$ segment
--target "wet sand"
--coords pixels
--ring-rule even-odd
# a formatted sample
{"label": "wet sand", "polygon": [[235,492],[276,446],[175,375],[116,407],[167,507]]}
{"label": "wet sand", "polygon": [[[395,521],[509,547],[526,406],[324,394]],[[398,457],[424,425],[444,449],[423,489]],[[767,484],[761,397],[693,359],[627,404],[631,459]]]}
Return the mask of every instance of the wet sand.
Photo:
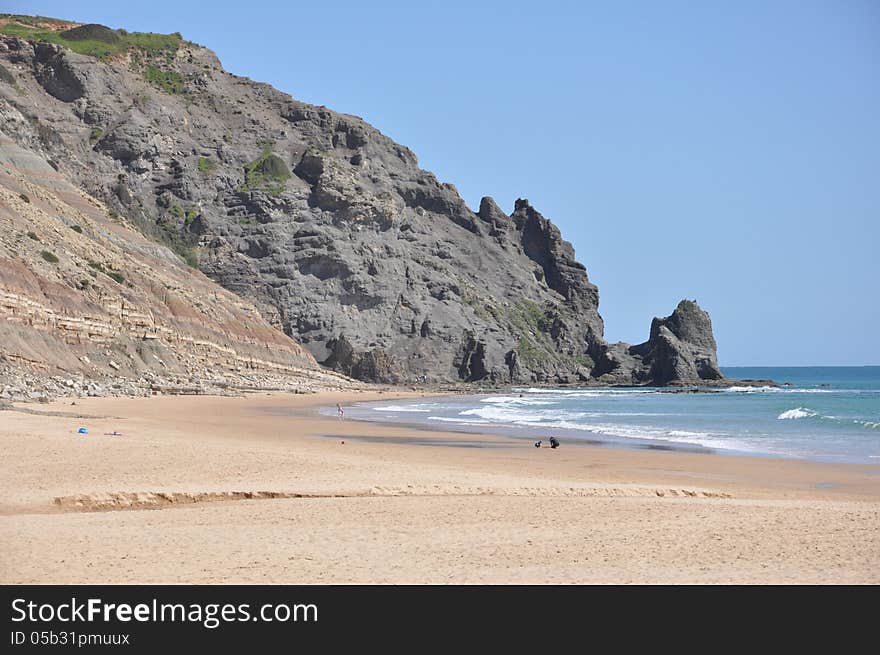
{"label": "wet sand", "polygon": [[444,583],[880,583],[880,465],[838,465],[792,460],[655,450],[630,450],[585,446],[535,449],[530,442],[493,435],[469,435],[319,416],[316,407],[422,394],[365,392],[339,394],[85,399],[19,407],[40,412],[0,411],[0,583]]}

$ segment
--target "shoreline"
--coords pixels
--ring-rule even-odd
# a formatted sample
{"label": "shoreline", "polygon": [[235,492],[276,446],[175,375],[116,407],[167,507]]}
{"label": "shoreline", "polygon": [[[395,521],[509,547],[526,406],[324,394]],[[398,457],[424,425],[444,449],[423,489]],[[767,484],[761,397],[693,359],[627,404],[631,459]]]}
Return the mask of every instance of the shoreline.
{"label": "shoreline", "polygon": [[[303,583],[546,582],[880,582],[880,465],[835,464],[762,457],[597,447],[537,449],[519,439],[481,434],[482,448],[462,444],[461,433],[322,416],[319,408],[361,401],[428,397],[429,392],[376,390],[303,395],[253,394],[244,397],[160,396],[145,398],[86,398],[40,405],[40,414],[0,411],[0,542],[0,581],[7,583],[170,582],[196,583],[271,582]],[[85,436],[74,433],[81,424],[90,430]]]}
{"label": "shoreline", "polygon": [[[552,425],[545,427],[536,425],[499,422],[470,423],[466,421],[454,422],[445,418],[433,423],[409,417],[394,416],[390,409],[388,416],[365,413],[370,407],[354,407],[364,412],[350,417],[350,420],[409,428],[413,430],[470,435],[475,438],[488,435],[508,438],[520,445],[538,440],[546,441],[551,434],[563,441],[566,446],[608,448],[641,451],[668,451],[680,453],[690,453],[728,457],[732,456],[778,460],[790,460],[829,464],[846,464],[858,466],[877,466],[880,471],[880,457],[869,457],[846,459],[827,456],[798,454],[791,452],[774,452],[770,450],[750,450],[704,444],[694,441],[656,438],[615,434],[586,428],[560,428]],[[481,401],[504,392],[483,391],[463,394],[424,394],[423,398],[435,398],[447,396],[464,396]],[[358,401],[357,405],[390,402],[384,399]],[[326,412],[320,415],[331,417],[335,409],[327,405]],[[706,394],[719,392],[705,389]],[[656,393],[670,393],[658,389]],[[517,388],[513,388],[509,393],[515,393]],[[407,397],[404,401],[415,400]]]}

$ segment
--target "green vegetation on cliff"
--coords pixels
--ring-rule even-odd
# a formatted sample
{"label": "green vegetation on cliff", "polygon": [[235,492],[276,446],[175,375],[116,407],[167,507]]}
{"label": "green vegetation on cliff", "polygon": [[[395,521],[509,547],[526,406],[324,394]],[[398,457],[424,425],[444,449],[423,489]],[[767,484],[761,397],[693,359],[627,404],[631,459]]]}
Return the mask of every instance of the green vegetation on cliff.
{"label": "green vegetation on cliff", "polygon": [[217,166],[210,158],[206,157],[200,157],[198,161],[198,168],[200,172],[206,174],[211,173],[216,170]]}
{"label": "green vegetation on cliff", "polygon": [[179,33],[163,34],[133,32],[129,33],[124,30],[115,30],[99,25],[84,25],[65,30],[48,29],[42,26],[49,24],[62,26],[64,21],[55,21],[3,14],[0,18],[10,20],[0,30],[4,34],[39,42],[48,42],[64,46],[77,53],[100,58],[105,58],[132,50],[139,51],[149,54],[174,53],[184,41]]}
{"label": "green vegetation on cliff", "polygon": [[271,151],[271,145],[264,145],[263,151],[259,157],[247,165],[245,169],[245,183],[241,190],[249,190],[263,188],[271,195],[279,195],[283,190],[283,183],[291,177],[291,173],[286,163]]}
{"label": "green vegetation on cliff", "polygon": [[185,95],[187,91],[184,79],[180,74],[175,71],[170,71],[164,70],[156,66],[150,65],[145,68],[143,73],[146,80],[154,86],[171,95]]}

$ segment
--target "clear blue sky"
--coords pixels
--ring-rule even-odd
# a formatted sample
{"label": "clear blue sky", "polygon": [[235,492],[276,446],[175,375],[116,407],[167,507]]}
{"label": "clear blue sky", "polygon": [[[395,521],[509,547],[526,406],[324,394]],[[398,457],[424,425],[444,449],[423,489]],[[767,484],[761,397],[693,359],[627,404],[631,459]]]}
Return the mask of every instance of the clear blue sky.
{"label": "clear blue sky", "polygon": [[652,315],[668,315],[680,298],[696,298],[713,316],[721,365],[880,364],[880,22],[880,4],[874,0],[691,2],[420,2],[278,2],[217,0],[211,3],[157,0],[147,2],[35,0],[3,3],[4,11],[45,15],[142,31],[177,32],[216,51],[229,71],[269,83],[303,100],[361,116],[418,154],[421,165],[457,187],[473,208],[483,195],[492,195],[509,212],[516,197],[525,197],[563,230],[599,288],[607,338],[637,343],[646,339]]}

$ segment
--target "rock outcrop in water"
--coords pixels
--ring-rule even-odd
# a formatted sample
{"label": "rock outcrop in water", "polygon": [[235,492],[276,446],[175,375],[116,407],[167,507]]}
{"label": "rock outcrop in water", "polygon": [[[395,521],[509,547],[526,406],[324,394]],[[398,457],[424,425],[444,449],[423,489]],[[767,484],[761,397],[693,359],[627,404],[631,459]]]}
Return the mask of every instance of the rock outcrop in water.
{"label": "rock outcrop in water", "polygon": [[[43,24],[63,46],[51,43],[26,20],[6,18],[0,42],[0,62],[13,81],[0,81],[0,110],[5,132],[20,145],[42,155],[62,175],[168,246],[223,286],[256,305],[266,320],[303,344],[318,361],[345,374],[372,381],[481,381],[503,383],[684,383],[715,379],[717,369],[711,326],[704,311],[680,307],[669,319],[656,320],[649,341],[639,346],[605,343],[597,289],[556,227],[522,198],[508,215],[488,196],[473,213],[452,185],[419,168],[415,155],[359,118],[303,103],[269,86],[225,72],[213,52],[172,35],[146,35],[126,46],[131,35],[86,25],[90,41],[77,41],[77,24]],[[104,43],[105,52],[87,51],[94,42]]]}
{"label": "rock outcrop in water", "polygon": [[716,345],[709,316],[695,301],[682,300],[669,318],[656,318],[652,321],[649,341],[637,348],[643,349],[643,361],[649,368],[648,376],[652,381],[661,384],[699,380],[717,381],[723,378],[717,362]]}
{"label": "rock outcrop in water", "polygon": [[724,378],[717,363],[716,344],[709,315],[695,301],[682,300],[670,316],[663,318],[654,318],[651,324],[649,339],[644,343],[634,346],[623,343],[609,344],[601,347],[597,362],[597,367],[600,378],[610,383],[623,384],[652,384],[657,385],[702,383],[711,384],[723,382]]}

